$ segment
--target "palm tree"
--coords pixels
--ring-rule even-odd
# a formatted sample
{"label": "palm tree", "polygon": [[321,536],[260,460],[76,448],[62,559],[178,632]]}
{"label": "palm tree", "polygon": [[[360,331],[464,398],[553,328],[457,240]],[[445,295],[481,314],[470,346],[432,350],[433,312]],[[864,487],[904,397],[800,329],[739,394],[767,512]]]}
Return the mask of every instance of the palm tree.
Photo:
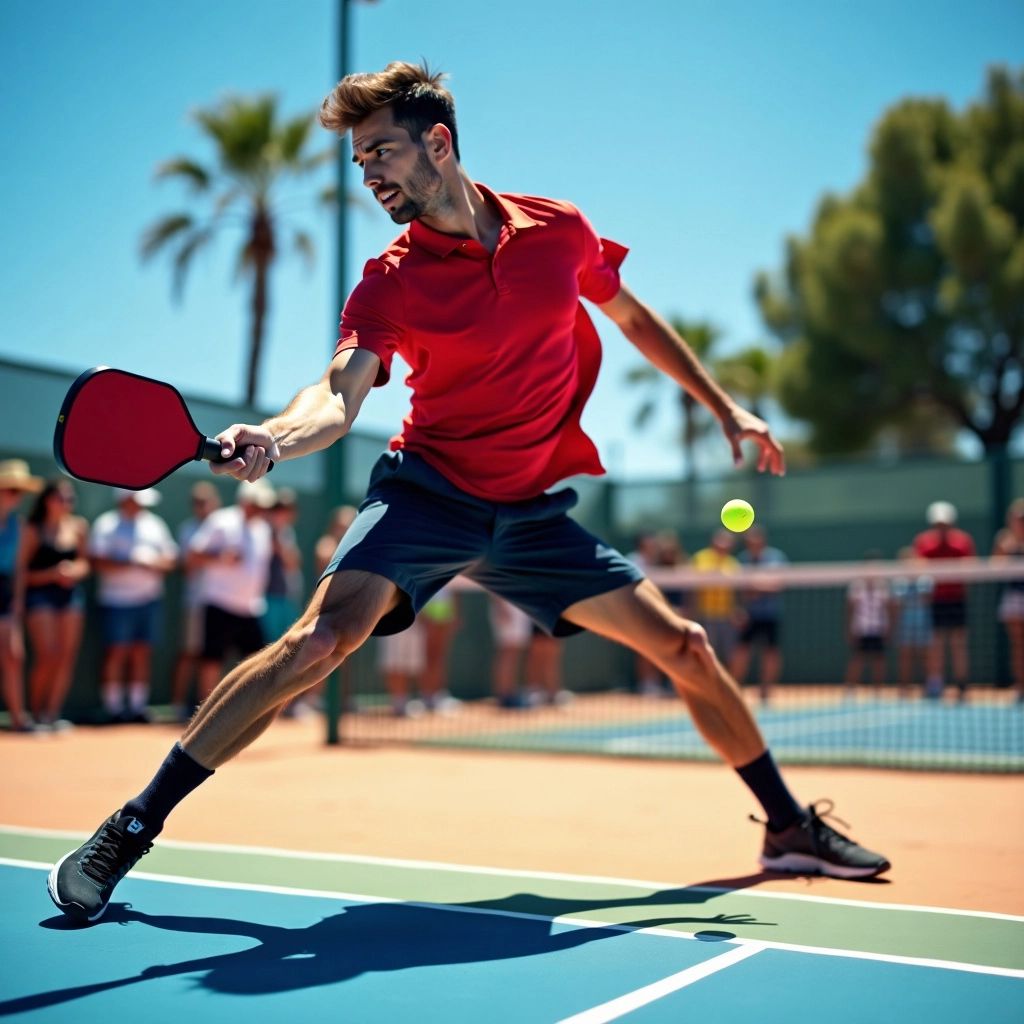
{"label": "palm tree", "polygon": [[[682,443],[685,455],[684,480],[692,480],[696,473],[695,451],[698,440],[710,430],[711,422],[707,417],[700,416],[700,404],[684,389],[678,388],[677,393],[681,404],[683,425],[682,430]],[[634,425],[642,430],[659,404],[662,388],[666,386],[676,387],[671,380],[648,362],[627,371],[627,383],[645,386],[647,393],[634,416]],[[705,362],[710,356],[721,334],[718,328],[706,321],[689,321],[676,317],[668,321],[677,334],[684,338],[701,362]]]}
{"label": "palm tree", "polygon": [[[313,240],[306,231],[286,226],[278,192],[283,181],[306,176],[335,157],[334,147],[310,155],[307,151],[315,116],[314,112],[280,121],[277,112],[277,99],[271,95],[252,98],[228,97],[215,107],[197,111],[192,117],[216,148],[216,166],[212,168],[189,157],[178,157],[158,165],[155,175],[158,180],[177,179],[188,185],[192,193],[209,207],[201,217],[181,211],[162,218],[145,230],[140,249],[145,261],[164,249],[171,249],[173,264],[172,293],[179,300],[194,256],[225,227],[242,225],[244,233],[236,264],[237,276],[250,280],[250,337],[245,396],[248,405],[255,405],[268,309],[270,272],[280,252],[280,237],[288,232],[290,245],[311,266],[314,256]],[[323,189],[317,198],[322,204],[335,201],[335,189]]]}

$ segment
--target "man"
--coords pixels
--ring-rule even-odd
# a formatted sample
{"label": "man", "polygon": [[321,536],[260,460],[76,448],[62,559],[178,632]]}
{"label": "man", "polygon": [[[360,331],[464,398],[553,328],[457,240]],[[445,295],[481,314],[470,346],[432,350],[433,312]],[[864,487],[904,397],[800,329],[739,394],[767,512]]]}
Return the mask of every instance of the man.
{"label": "man", "polygon": [[[731,665],[732,674],[739,684],[743,684],[750,664],[752,649],[755,643],[760,643],[760,673],[759,694],[762,704],[768,703],[781,675],[781,657],[779,639],[779,631],[782,608],[781,585],[775,582],[757,581],[743,589],[743,614],[745,618]],[[768,546],[764,529],[754,525],[744,535],[744,549],[738,554],[738,561],[743,568],[774,568],[787,565],[789,561],[780,549]]]}
{"label": "man", "polygon": [[198,676],[199,700],[205,701],[213,690],[228,655],[234,653],[243,657],[254,654],[265,644],[262,619],[266,611],[265,595],[272,555],[272,537],[267,515],[276,502],[276,494],[268,482],[244,482],[238,485],[235,505],[213,511],[204,521],[191,539],[189,561],[203,569],[198,598],[204,610],[203,637]]}
{"label": "man", "polygon": [[759,469],[783,473],[783,453],[763,422],[739,407],[715,384],[679,336],[620,282],[618,270],[627,250],[600,238],[573,205],[542,198],[496,194],[471,179],[461,167],[453,100],[437,74],[400,62],[382,72],[347,76],[328,96],[320,113],[323,126],[352,135],[353,158],[379,205],[406,230],[379,259],[371,260],[345,306],[337,351],[322,381],[300,392],[284,412],[260,425],[235,424],[218,435],[226,461],[214,471],[254,482],[265,474],[270,460],[290,459],[326,448],[349,431],[370,388],[387,382],[395,351],[411,366],[412,406],[400,435],[372,472],[367,498],[300,619],[285,636],[229,673],[202,707],[145,790],[104,821],[93,838],[54,867],[48,885],[62,911],[87,922],[101,915],[117,881],[148,849],[174,806],[268,727],[283,704],[322,679],[371,636],[404,629],[430,597],[460,571],[521,608],[555,636],[587,629],[637,649],[668,674],[709,743],[746,781],[767,811],[764,866],[866,877],[888,869],[888,861],[836,833],[811,809],[798,806],[778,773],[743,699],[709,647],[703,629],[679,617],[632,563],[567,518],[575,492],[547,489],[573,474],[603,472],[594,445],[581,430],[580,416],[597,375],[601,343],[579,300],[586,297],[618,325],[632,344],[715,413],[738,461],[745,438],[760,448]]}
{"label": "man", "polygon": [[[959,703],[966,703],[968,682],[967,624],[967,588],[963,582],[939,580],[932,590],[932,632],[929,652],[925,696],[931,699],[941,699],[944,688],[946,652],[948,646]],[[949,501],[936,501],[929,505],[926,514],[929,527],[915,538],[913,547],[919,557],[930,560],[958,559],[976,556],[975,545],[970,535],[956,527],[957,509]]]}
{"label": "man", "polygon": [[173,672],[171,701],[178,721],[187,721],[191,713],[189,692],[193,679],[197,676],[203,644],[203,626],[205,610],[201,602],[203,571],[198,558],[190,555],[191,542],[199,528],[211,512],[219,508],[221,503],[218,491],[209,481],[200,481],[193,485],[190,494],[192,515],[181,523],[177,532],[179,563],[184,575],[183,616],[181,645]]}
{"label": "man", "polygon": [[151,488],[139,491],[114,489],[116,508],[100,515],[93,525],[89,541],[89,550],[98,579],[98,602],[101,609],[105,650],[101,672],[101,693],[104,709],[110,722],[147,722],[152,649],[158,637],[165,577],[176,565],[178,550],[167,524],[151,510],[161,501],[161,495]]}

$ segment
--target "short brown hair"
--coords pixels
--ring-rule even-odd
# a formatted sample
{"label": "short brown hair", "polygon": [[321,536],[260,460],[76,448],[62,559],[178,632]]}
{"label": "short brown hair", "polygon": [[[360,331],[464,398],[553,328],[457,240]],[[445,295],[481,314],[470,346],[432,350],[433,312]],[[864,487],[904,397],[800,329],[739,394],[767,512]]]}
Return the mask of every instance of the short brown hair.
{"label": "short brown hair", "polygon": [[385,106],[392,106],[395,123],[405,129],[414,141],[418,141],[423,132],[439,122],[451,131],[455,156],[460,159],[454,100],[450,92],[441,85],[446,76],[443,72],[432,72],[426,63],[418,65],[397,61],[389,63],[383,71],[351,74],[340,81],[322,103],[319,119],[323,126],[341,136],[361,121]]}

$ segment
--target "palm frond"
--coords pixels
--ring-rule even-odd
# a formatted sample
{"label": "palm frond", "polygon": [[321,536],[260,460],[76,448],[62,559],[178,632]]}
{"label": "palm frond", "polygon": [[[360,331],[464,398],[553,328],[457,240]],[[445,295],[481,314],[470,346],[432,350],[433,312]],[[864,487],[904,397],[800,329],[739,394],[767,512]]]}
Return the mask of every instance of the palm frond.
{"label": "palm frond", "polygon": [[186,157],[179,157],[163,162],[156,167],[154,174],[155,179],[160,180],[171,178],[183,178],[193,191],[197,193],[202,192],[209,188],[212,178],[211,173],[199,163]]}
{"label": "palm frond", "polygon": [[280,158],[288,166],[296,166],[301,162],[302,152],[308,140],[315,121],[315,116],[312,112],[292,118],[285,122],[275,134],[275,140]]}
{"label": "palm frond", "polygon": [[169,242],[184,232],[192,230],[195,221],[189,214],[180,213],[167,216],[154,224],[144,232],[140,247],[140,254],[143,261],[148,260]]}
{"label": "palm frond", "polygon": [[220,160],[226,171],[242,178],[259,177],[264,174],[268,151],[273,141],[277,99],[271,94],[254,98],[228,97],[216,107],[196,111],[193,116],[197,123],[217,144]]}
{"label": "palm frond", "polygon": [[295,249],[302,258],[307,270],[312,272],[315,262],[315,244],[311,235],[302,230],[298,229],[294,232],[293,239],[293,244]]}
{"label": "palm frond", "polygon": [[211,228],[205,228],[196,231],[186,239],[176,254],[173,265],[172,278],[172,296],[175,301],[180,301],[183,296],[186,277],[194,256],[210,239],[213,233]]}

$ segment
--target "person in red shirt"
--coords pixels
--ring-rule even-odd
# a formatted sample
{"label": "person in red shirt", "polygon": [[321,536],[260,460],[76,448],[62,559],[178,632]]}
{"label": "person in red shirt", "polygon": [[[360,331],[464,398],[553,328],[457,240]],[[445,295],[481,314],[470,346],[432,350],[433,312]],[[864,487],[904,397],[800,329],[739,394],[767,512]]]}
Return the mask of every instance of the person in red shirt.
{"label": "person in red shirt", "polygon": [[784,782],[734,681],[727,675],[699,625],[682,617],[635,565],[566,515],[577,499],[571,488],[548,490],[572,474],[604,472],[595,447],[579,425],[601,361],[598,335],[580,299],[591,301],[647,359],[713,412],[739,464],[743,440],[757,445],[759,470],[783,474],[784,453],[764,422],[739,406],[717,384],[674,330],[620,280],[625,247],[600,237],[577,207],[566,201],[494,191],[474,181],[461,166],[453,98],[428,69],[396,61],[381,72],[346,76],[323,102],[321,123],[341,135],[351,131],[353,158],[378,204],[404,231],[382,255],[367,264],[343,311],[338,348],[322,380],[300,392],[284,412],[260,425],[235,424],[218,435],[226,461],[213,471],[255,482],[277,461],[320,451],[347,434],[372,387],[387,384],[395,352],[409,363],[412,404],[401,431],[373,470],[367,496],[299,621],[280,639],[229,673],[199,710],[146,789],[113,813],[90,840],[56,865],[48,880],[50,896],[65,914],[89,922],[101,916],[116,883],[148,849],[174,805],[265,730],[287,702],[328,675],[372,634],[385,635],[405,629],[429,598],[460,572],[521,609],[552,636],[588,630],[632,647],[669,676],[708,743],[737,771],[767,813],[761,865],[773,869],[867,878],[889,869],[889,861],[833,830],[816,807],[798,805]]}
{"label": "person in red shirt", "polygon": [[[932,590],[932,635],[929,649],[925,695],[933,700],[941,698],[944,688],[944,669],[947,647],[961,704],[966,701],[968,684],[967,619],[967,588],[963,582],[939,581]],[[928,506],[926,516],[930,527],[915,538],[913,547],[919,557],[931,560],[944,560],[975,557],[975,544],[969,534],[955,527],[957,509],[949,501],[937,501]]]}

